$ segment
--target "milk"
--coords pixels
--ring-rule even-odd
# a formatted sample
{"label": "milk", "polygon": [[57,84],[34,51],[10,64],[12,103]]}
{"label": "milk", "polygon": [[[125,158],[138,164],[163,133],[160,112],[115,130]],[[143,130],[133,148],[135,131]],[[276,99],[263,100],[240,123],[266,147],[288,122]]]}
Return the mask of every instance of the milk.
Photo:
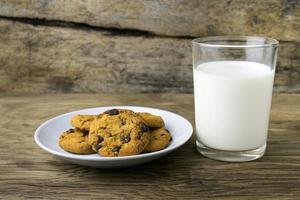
{"label": "milk", "polygon": [[217,61],[215,62],[209,62],[198,65],[194,70],[194,83],[195,109],[197,141],[208,147],[215,149],[229,151],[238,151],[253,150],[265,145],[266,143],[271,102],[273,81],[274,77],[274,71],[268,66],[254,62],[242,61]]}

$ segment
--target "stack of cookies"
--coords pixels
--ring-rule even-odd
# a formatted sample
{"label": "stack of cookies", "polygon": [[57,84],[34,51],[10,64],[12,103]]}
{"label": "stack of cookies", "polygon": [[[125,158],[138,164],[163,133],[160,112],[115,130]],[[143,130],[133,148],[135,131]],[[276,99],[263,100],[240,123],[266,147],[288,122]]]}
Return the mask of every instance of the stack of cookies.
{"label": "stack of cookies", "polygon": [[79,154],[89,154],[98,153],[102,156],[112,157],[117,156],[126,156],[149,152],[159,151],[167,147],[171,140],[171,135],[164,127],[164,120],[159,116],[148,113],[138,113],[125,109],[112,109],[98,115],[76,115],[71,120],[71,125],[75,128],[64,132],[59,139],[59,143],[60,147],[69,152]]}

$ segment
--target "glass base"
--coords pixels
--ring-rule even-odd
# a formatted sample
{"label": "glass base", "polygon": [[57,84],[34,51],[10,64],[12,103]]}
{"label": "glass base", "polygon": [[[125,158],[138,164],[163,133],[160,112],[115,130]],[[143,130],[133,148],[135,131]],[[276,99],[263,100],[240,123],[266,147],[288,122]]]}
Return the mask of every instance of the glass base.
{"label": "glass base", "polygon": [[253,150],[243,151],[226,151],[214,149],[208,147],[197,141],[196,140],[197,149],[203,156],[216,160],[222,161],[237,162],[243,162],[255,160],[263,156],[265,152],[266,148],[266,144],[259,148]]}

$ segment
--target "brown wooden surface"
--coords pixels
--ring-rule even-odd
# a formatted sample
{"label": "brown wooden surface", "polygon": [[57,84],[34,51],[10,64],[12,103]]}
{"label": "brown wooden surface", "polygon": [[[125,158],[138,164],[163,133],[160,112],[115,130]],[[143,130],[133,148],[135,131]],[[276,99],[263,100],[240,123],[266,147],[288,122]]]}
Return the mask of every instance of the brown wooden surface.
{"label": "brown wooden surface", "polygon": [[76,93],[157,93],[192,93],[192,75],[191,40],[196,37],[223,35],[248,35],[274,37],[280,41],[274,91],[282,93],[300,93],[300,5],[299,0],[130,0],[21,0],[0,0],[0,91],[9,93],[22,94]]}
{"label": "brown wooden surface", "polygon": [[33,140],[33,134],[36,128],[44,121],[59,114],[88,107],[112,105],[139,105],[156,107],[173,111],[185,117],[190,121],[194,121],[193,96],[189,94],[139,95],[90,95],[71,94],[67,95],[27,96],[0,96],[0,194],[0,199],[106,199],[110,198],[119,199],[139,199],[144,198],[167,199],[171,198],[186,199],[207,199],[211,197],[218,199],[300,199],[300,95],[284,94],[274,94],[267,152],[264,157],[256,161],[244,163],[230,163],[214,161],[203,157],[196,152],[194,137],[184,146],[165,157],[147,164],[126,169],[103,170],[79,166],[67,163],[63,160],[49,154],[38,147]]}
{"label": "brown wooden surface", "polygon": [[53,20],[86,24],[91,26],[105,28],[139,30],[149,32],[156,35],[179,36],[190,36],[195,37],[211,35],[262,35],[276,38],[285,41],[299,41],[300,27],[299,21],[300,15],[300,5],[298,0],[209,0],[125,0],[45,0],[41,1],[29,0],[0,0],[0,16],[7,17]]}
{"label": "brown wooden surface", "polygon": [[[136,35],[112,35],[111,31],[102,31],[91,29],[83,29],[40,25],[36,26],[29,24],[0,19],[0,92],[27,94],[58,93],[86,92],[93,93],[151,93],[155,92],[182,93],[192,93],[193,88],[192,81],[192,64],[191,39]],[[281,41],[279,50],[274,89],[275,92],[300,93],[300,42],[287,42]]]}

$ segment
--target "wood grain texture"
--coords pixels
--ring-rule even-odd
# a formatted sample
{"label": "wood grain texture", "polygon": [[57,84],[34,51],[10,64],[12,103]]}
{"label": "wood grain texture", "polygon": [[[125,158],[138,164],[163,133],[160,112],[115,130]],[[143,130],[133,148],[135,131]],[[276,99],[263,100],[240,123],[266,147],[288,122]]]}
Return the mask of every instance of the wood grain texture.
{"label": "wood grain texture", "polygon": [[173,111],[185,117],[193,123],[194,117],[193,95],[187,94],[167,94],[113,95],[64,94],[64,95],[26,96],[0,96],[0,109],[1,113],[0,120],[0,199],[103,199],[214,199],[226,200],[275,199],[299,199],[300,175],[300,95],[284,94],[275,94],[273,100],[272,111],[267,152],[265,156],[256,161],[244,163],[233,163],[219,162],[207,159],[198,154],[195,149],[195,141],[194,137],[184,146],[167,156],[147,164],[126,169],[105,170],[95,169],[70,164],[41,150],[34,142],[33,137],[34,130],[44,121],[59,114],[88,107],[115,105],[136,105],[156,107]]}
{"label": "wood grain texture", "polygon": [[[148,93],[157,92],[180,93],[193,93],[192,75],[191,39],[163,37],[149,36],[115,35],[110,31],[87,29],[78,29],[62,27],[38,26],[6,20],[0,20],[0,91],[8,93],[30,94],[53,93],[69,93],[73,92],[84,93]],[[278,63],[274,91],[279,92],[296,93],[300,92],[300,42],[281,42],[279,52]]]}
{"label": "wood grain texture", "polygon": [[17,0],[2,0],[0,3],[0,16],[35,18],[50,20],[56,20],[74,22],[87,24],[98,27],[124,29],[144,30],[158,35],[179,36],[191,36],[195,37],[211,35],[261,35],[273,37],[285,41],[299,41],[300,27],[299,21],[300,17],[300,5],[298,0],[266,0],[262,1],[258,0],[196,0],[138,0],[84,0],[44,0],[40,1],[26,0],[21,1]]}

